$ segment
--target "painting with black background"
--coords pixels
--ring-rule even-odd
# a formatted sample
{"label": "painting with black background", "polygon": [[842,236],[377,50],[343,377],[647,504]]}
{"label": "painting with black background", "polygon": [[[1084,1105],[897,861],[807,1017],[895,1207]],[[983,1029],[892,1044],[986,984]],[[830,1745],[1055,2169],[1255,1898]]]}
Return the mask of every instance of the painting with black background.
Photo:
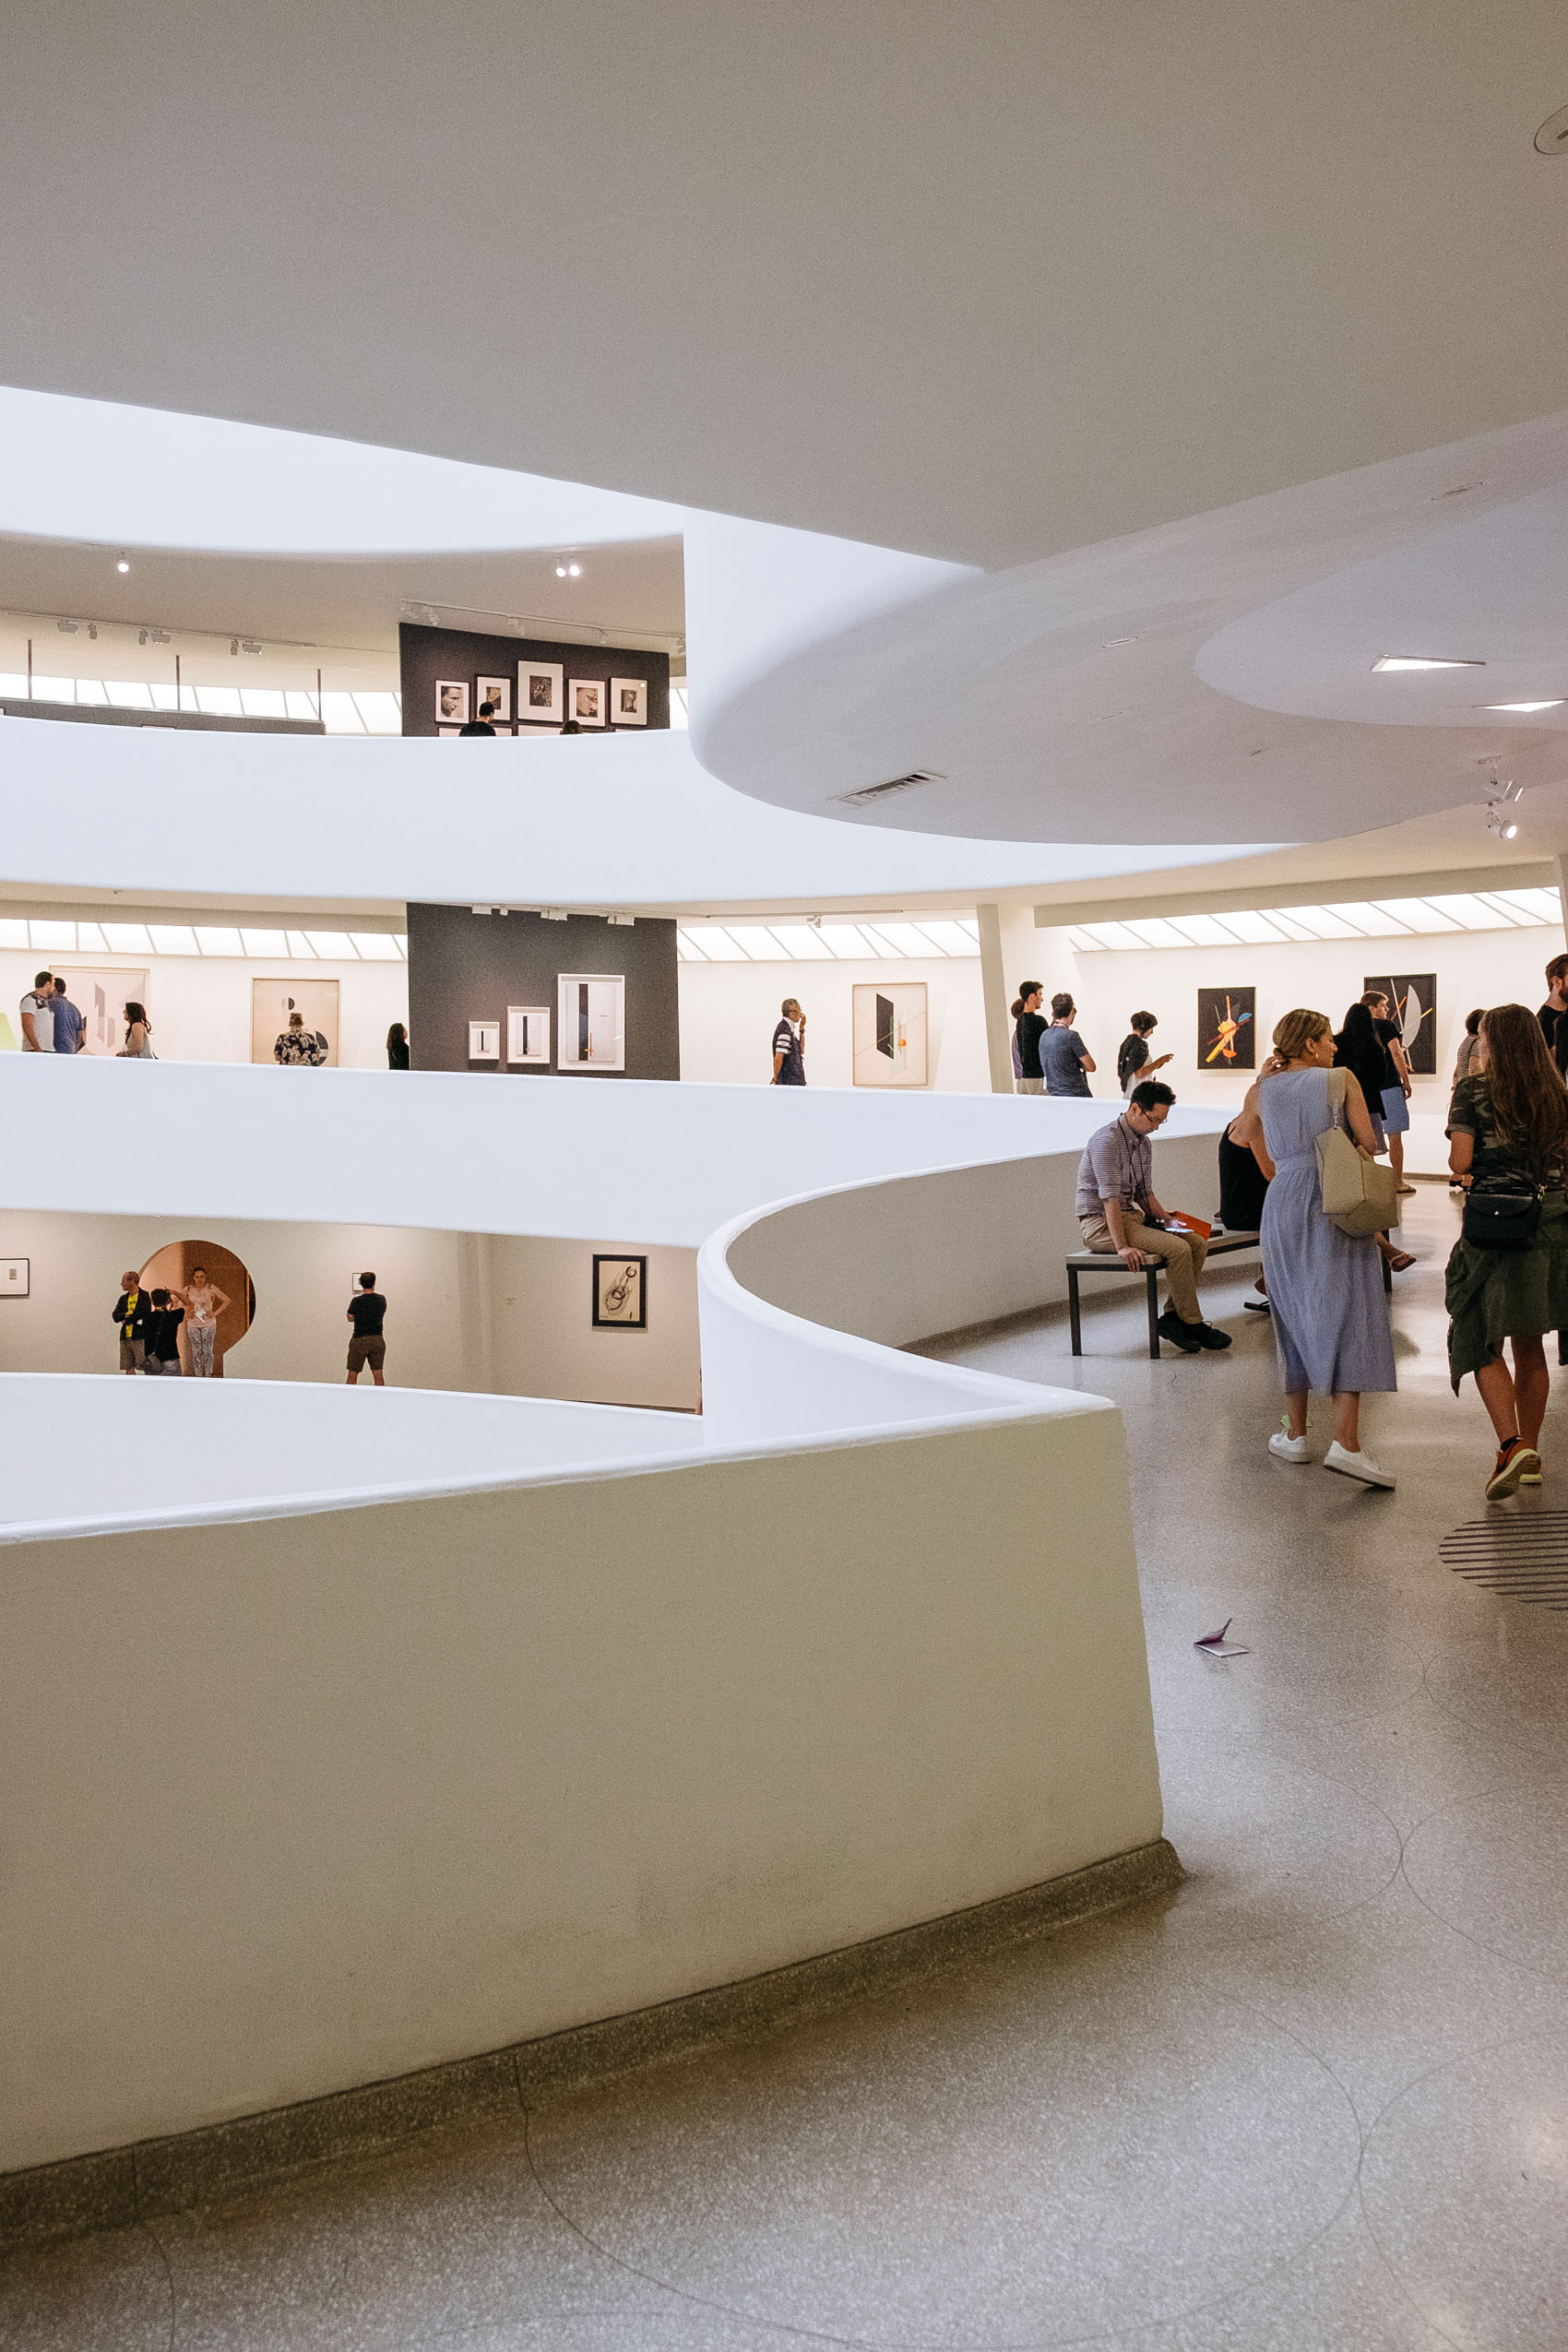
{"label": "painting with black background", "polygon": [[1371,975],[1364,980],[1364,991],[1381,990],[1389,996],[1389,1016],[1397,1024],[1413,1075],[1436,1075],[1436,973]]}

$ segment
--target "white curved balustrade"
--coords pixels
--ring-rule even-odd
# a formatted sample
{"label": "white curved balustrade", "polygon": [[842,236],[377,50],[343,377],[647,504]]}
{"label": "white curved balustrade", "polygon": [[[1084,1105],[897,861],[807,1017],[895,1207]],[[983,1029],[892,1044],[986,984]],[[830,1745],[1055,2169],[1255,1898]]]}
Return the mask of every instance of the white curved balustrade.
{"label": "white curved balustrade", "polygon": [[[494,1088],[460,1077],[325,1072],[308,1092],[267,1070],[106,1063],[59,1069],[10,1056],[0,1068],[0,1201],[98,1213],[138,1204],[208,1234],[255,1202],[294,1215],[578,1235],[641,1214],[670,1240],[711,1236],[701,1269],[706,1416],[693,1420],[508,1398],[231,1381],[165,1388],[115,1378],[0,1379],[10,1450],[0,1480],[12,1539],[0,1548],[0,1765],[9,1853],[0,2061],[0,2168],[18,2168],[304,2098],[713,1986],[1039,1882],[1152,1841],[1161,1821],[1118,1414],[1104,1401],[962,1372],[878,1344],[1053,1295],[1080,1141],[1102,1105],[643,1086]],[[135,1117],[167,1134],[205,1098],[225,1148],[149,1163],[101,1148]],[[1172,1182],[1195,1198],[1212,1165],[1213,1123],[1188,1113],[1186,1134],[1158,1146]],[[741,1210],[783,1187],[797,1196],[775,1211]]]}

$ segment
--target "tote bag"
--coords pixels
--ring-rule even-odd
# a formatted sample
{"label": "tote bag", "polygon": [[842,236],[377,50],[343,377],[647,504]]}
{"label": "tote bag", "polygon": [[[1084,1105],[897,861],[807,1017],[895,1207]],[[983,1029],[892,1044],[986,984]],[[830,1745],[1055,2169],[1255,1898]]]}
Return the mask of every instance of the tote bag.
{"label": "tote bag", "polygon": [[[1336,1124],[1322,1132],[1315,1140],[1323,1212],[1346,1233],[1363,1235],[1388,1229],[1400,1222],[1400,1199],[1392,1168],[1363,1158],[1348,1134]],[[1331,1111],[1344,1104],[1346,1073],[1341,1069],[1328,1071],[1328,1099]]]}

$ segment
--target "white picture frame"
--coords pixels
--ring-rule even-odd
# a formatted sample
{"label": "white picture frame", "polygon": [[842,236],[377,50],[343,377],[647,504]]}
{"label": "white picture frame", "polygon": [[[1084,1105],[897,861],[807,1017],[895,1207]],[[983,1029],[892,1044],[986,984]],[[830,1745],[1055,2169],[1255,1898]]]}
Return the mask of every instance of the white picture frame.
{"label": "white picture frame", "polygon": [[610,722],[613,728],[647,726],[648,682],[645,679],[612,678],[610,682]]}
{"label": "white picture frame", "polygon": [[558,978],[556,1068],[591,1075],[625,1070],[624,978],[621,975],[563,973]]}
{"label": "white picture frame", "polygon": [[519,725],[549,726],[558,730],[565,716],[563,664],[519,659],[517,667],[517,720]]}
{"label": "white picture frame", "polygon": [[27,1257],[0,1259],[0,1299],[9,1298],[25,1299],[30,1295],[30,1260]]}
{"label": "white picture frame", "polygon": [[857,1086],[884,1088],[924,1088],[928,1084],[928,993],[926,982],[880,980],[852,986],[852,1083]]}
{"label": "white picture frame", "polygon": [[464,725],[469,721],[469,686],[468,681],[436,680],[434,690],[434,718],[437,725]]}
{"label": "white picture frame", "polygon": [[551,1011],[549,1006],[507,1006],[507,1029],[506,1060],[509,1066],[548,1065],[551,1056]]}
{"label": "white picture frame", "polygon": [[573,679],[568,680],[567,699],[567,717],[582,728],[602,728],[606,726],[609,692],[608,683],[601,679]]}
{"label": "white picture frame", "polygon": [[439,725],[436,730],[437,737],[456,739],[461,734],[459,728],[448,725]]}
{"label": "white picture frame", "polygon": [[492,716],[494,723],[510,722],[512,715],[511,706],[512,689],[510,679],[503,677],[481,677],[477,678],[475,692],[475,711],[488,700],[494,705]]}
{"label": "white picture frame", "polygon": [[501,1051],[501,1022],[481,1019],[469,1022],[469,1059],[470,1063],[477,1062],[499,1063]]}

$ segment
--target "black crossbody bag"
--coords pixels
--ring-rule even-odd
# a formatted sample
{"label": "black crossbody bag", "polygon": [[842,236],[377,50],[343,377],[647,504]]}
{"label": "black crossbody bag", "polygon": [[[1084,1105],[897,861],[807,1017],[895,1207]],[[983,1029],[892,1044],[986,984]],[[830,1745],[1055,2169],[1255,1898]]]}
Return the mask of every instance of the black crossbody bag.
{"label": "black crossbody bag", "polygon": [[1542,1191],[1538,1185],[1527,1191],[1505,1194],[1467,1194],[1462,1215],[1462,1239],[1476,1246],[1491,1250],[1523,1250],[1534,1243],[1542,1214]]}

